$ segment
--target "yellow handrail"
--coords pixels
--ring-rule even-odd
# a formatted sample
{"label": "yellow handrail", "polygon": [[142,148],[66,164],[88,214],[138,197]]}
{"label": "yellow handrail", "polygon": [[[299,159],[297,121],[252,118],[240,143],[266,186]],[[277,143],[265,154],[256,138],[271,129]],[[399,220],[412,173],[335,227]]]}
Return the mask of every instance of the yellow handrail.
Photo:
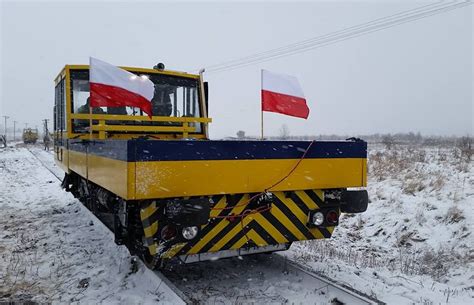
{"label": "yellow handrail", "polygon": [[143,132],[141,131],[148,132],[177,132],[182,133],[191,132],[195,132],[196,128],[195,127],[173,126],[154,126],[120,125],[109,125],[100,124],[92,126],[93,131],[124,131]]}
{"label": "yellow handrail", "polygon": [[[197,127],[190,126],[190,123],[208,123],[213,120],[209,118],[185,117],[175,117],[155,116],[151,118],[147,116],[114,115],[114,114],[70,114],[70,119],[82,120],[86,120],[90,122],[99,122],[99,124],[92,124],[92,131],[98,132],[99,139],[105,139],[107,136],[106,132],[156,132],[181,133],[183,138],[187,138],[189,134],[196,132]],[[150,125],[125,125],[117,124],[118,121],[153,122],[159,122],[178,123],[176,124],[162,126]],[[105,123],[108,121],[115,121],[110,124]],[[90,135],[92,138],[92,133]]]}
{"label": "yellow handrail", "polygon": [[118,115],[108,114],[70,114],[70,119],[77,119],[88,120],[91,118],[94,120],[119,121],[132,121],[155,122],[188,122],[208,123],[212,122],[212,118],[190,117],[178,117],[156,116],[151,117],[145,116]]}

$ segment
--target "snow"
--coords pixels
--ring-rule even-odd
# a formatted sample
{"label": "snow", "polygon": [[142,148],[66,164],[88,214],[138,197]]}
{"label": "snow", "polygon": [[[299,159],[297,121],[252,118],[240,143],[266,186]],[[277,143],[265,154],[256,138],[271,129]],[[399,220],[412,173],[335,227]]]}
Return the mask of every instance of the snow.
{"label": "snow", "polygon": [[[261,254],[250,256],[240,256],[228,259],[214,260],[185,265],[172,266],[163,272],[172,282],[190,298],[191,302],[209,304],[330,304],[332,299],[336,297],[341,301],[345,298],[335,294],[327,284],[314,278],[289,264],[287,260],[278,254]],[[358,302],[352,304],[367,303]]]}
{"label": "snow", "polygon": [[[35,159],[26,148],[9,148],[0,151],[0,229],[0,303],[5,300],[17,300],[47,303],[76,303],[91,304],[95,303],[154,304],[158,301],[166,303],[176,303],[179,299],[159,278],[138,261],[137,270],[133,270],[132,258],[126,249],[114,244],[113,235],[76,200],[68,193],[61,190],[59,181]],[[40,160],[52,163],[52,154],[34,148],[36,153],[41,153]],[[55,173],[61,171],[56,168]]]}
{"label": "snow", "polygon": [[[296,243],[282,255],[334,280],[391,304],[472,304],[474,271],[472,230],[474,221],[474,179],[472,162],[464,162],[454,147],[403,147],[390,150],[371,146],[369,162],[369,209],[363,214],[343,215],[332,239]],[[135,264],[125,247],[115,245],[111,233],[69,194],[60,189],[60,183],[26,148],[10,147],[0,151],[0,300],[31,300],[36,302],[129,304],[176,303],[179,299],[160,278],[140,263]],[[275,263],[275,256],[259,255],[254,257],[240,257],[173,267],[165,275],[193,301],[209,303],[266,303],[273,304],[290,303],[299,304],[319,302],[324,305],[328,300],[317,287],[310,287],[312,282],[301,274],[292,273],[283,265]],[[62,170],[53,167],[52,154],[33,147],[36,156],[57,175],[62,175]]]}
{"label": "snow", "polygon": [[472,163],[463,160],[455,147],[402,147],[388,151],[380,147],[371,147],[369,158],[368,188],[370,201],[368,210],[363,214],[343,215],[332,239],[315,242],[303,242],[295,244],[285,255],[347,285],[390,304],[411,304],[415,303],[430,304],[446,303],[455,304],[474,304],[474,268],[473,253],[474,237],[472,233],[474,221],[474,179]]}

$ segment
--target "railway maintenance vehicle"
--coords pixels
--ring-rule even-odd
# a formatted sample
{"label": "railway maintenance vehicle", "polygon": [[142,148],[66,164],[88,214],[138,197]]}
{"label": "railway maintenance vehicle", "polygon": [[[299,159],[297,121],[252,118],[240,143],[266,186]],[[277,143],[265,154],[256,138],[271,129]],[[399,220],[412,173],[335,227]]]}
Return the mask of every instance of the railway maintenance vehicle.
{"label": "railway maintenance vehicle", "polygon": [[35,144],[38,139],[38,129],[28,128],[24,128],[26,129],[23,129],[22,137],[24,144]]}
{"label": "railway maintenance vehicle", "polygon": [[[330,238],[343,212],[358,213],[366,210],[368,202],[366,187],[367,143],[357,138],[344,141],[324,141],[210,140],[208,134],[209,118],[208,87],[202,75],[167,70],[160,66],[154,69],[126,67],[122,68],[139,76],[147,77],[154,83],[156,95],[168,102],[168,108],[160,112],[161,103],[151,118],[134,107],[109,108],[104,107],[83,113],[89,97],[89,65],[66,65],[55,79],[54,126],[54,152],[56,163],[66,172],[62,186],[76,197],[102,221],[114,234],[116,243],[127,247],[131,253],[139,256],[150,269],[159,268],[171,260],[188,263],[211,259],[285,250],[296,241]],[[236,117],[237,122],[244,122]]]}

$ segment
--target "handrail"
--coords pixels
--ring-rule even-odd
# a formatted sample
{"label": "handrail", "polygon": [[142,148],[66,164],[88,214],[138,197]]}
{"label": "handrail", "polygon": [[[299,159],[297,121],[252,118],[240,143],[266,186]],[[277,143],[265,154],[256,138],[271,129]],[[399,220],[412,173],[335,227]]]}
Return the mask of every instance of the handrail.
{"label": "handrail", "polygon": [[[70,119],[82,120],[86,120],[93,123],[90,130],[90,136],[92,139],[92,131],[98,132],[99,139],[105,139],[107,136],[107,132],[122,132],[156,132],[181,133],[183,138],[187,138],[189,134],[196,132],[197,128],[193,126],[189,126],[193,123],[208,123],[213,120],[209,118],[193,117],[178,117],[156,116],[152,117],[144,116],[118,115],[112,114],[93,114],[77,113],[75,114],[70,114]],[[144,123],[147,122],[159,122],[178,123],[163,126],[149,125],[137,124],[139,125],[125,125],[117,124],[116,121],[132,121]],[[111,120],[110,124],[105,123]]]}
{"label": "handrail", "polygon": [[196,127],[176,126],[148,126],[126,125],[107,125],[99,124],[97,125],[93,125],[92,128],[93,131],[131,131],[138,132],[142,131],[147,132],[147,131],[152,132],[181,132],[179,133],[188,132],[196,132]]}
{"label": "handrail", "polygon": [[193,122],[204,123],[208,123],[212,122],[212,118],[190,117],[178,117],[156,116],[151,117],[145,116],[118,115],[112,114],[79,114],[70,114],[70,119],[78,119],[87,120],[91,119],[95,120],[116,121],[132,121],[155,122],[182,122],[182,123],[186,122],[188,123]]}

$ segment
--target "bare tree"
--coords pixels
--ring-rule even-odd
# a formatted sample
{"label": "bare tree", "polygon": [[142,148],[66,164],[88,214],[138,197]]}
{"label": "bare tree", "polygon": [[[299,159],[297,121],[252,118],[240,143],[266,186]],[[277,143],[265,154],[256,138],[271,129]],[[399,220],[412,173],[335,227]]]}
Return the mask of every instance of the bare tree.
{"label": "bare tree", "polygon": [[238,138],[240,139],[245,138],[245,131],[240,130],[236,133]]}
{"label": "bare tree", "polygon": [[280,129],[279,132],[280,138],[283,139],[288,139],[290,135],[290,131],[287,125],[285,124],[283,124]]}
{"label": "bare tree", "polygon": [[390,150],[393,146],[395,141],[393,136],[391,134],[387,134],[382,137],[382,143],[385,145],[386,149]]}
{"label": "bare tree", "polygon": [[468,162],[470,162],[473,154],[474,152],[474,150],[472,146],[472,138],[468,136],[465,136],[460,139],[458,143],[458,146],[461,151],[461,156],[464,156]]}

